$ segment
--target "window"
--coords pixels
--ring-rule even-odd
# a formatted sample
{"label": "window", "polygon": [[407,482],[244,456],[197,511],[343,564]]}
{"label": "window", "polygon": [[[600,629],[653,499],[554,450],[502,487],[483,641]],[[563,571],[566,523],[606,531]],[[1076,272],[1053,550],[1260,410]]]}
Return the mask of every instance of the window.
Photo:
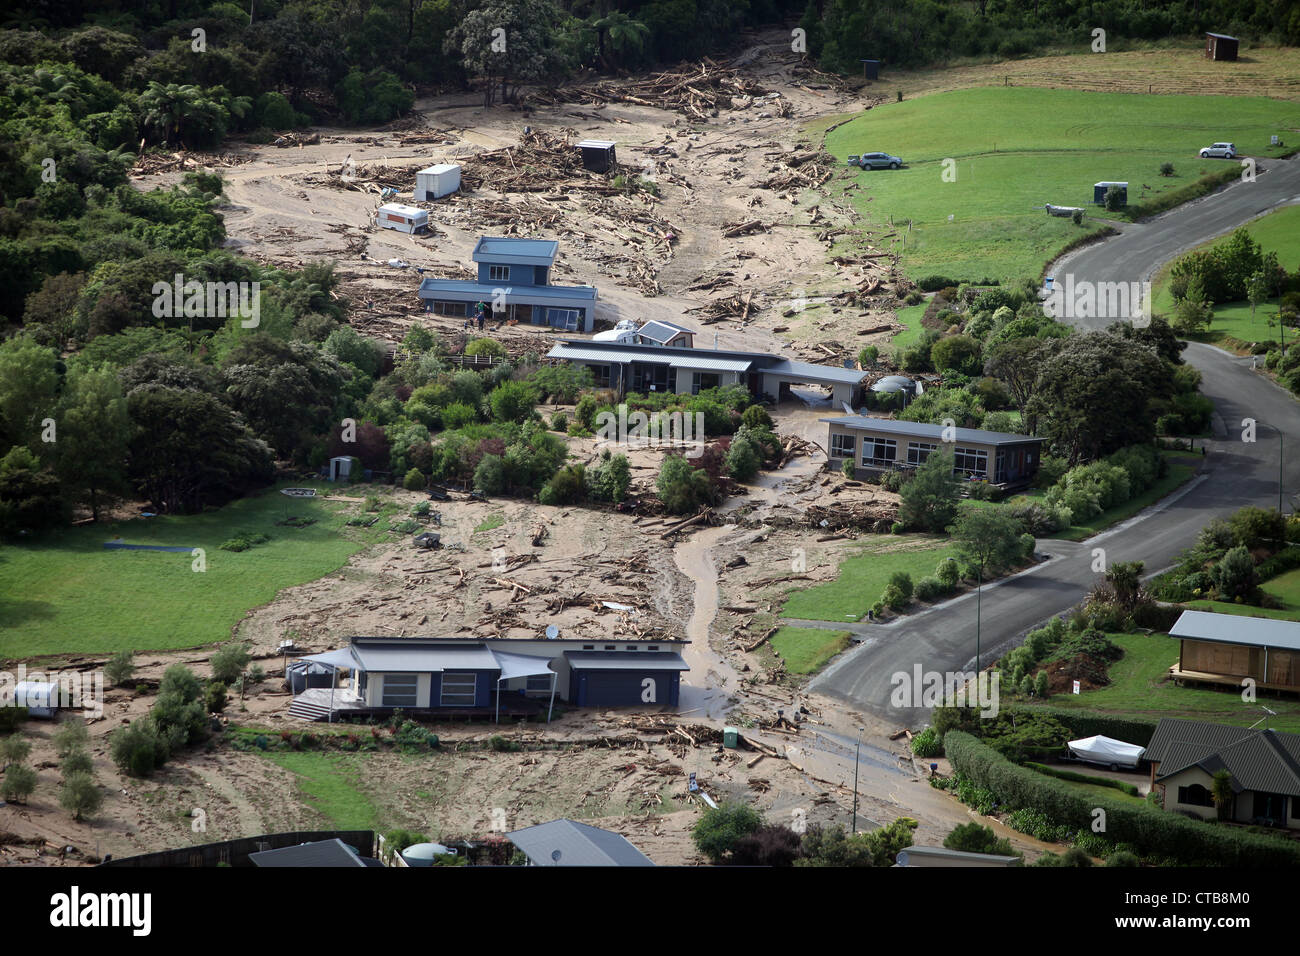
{"label": "window", "polygon": [[847,434],[831,434],[831,447],[830,451],[831,457],[846,458],[853,458],[855,451],[855,436]]}
{"label": "window", "polygon": [[1199,784],[1195,784],[1188,786],[1179,786],[1178,791],[1178,803],[1192,806],[1213,807],[1214,803],[1211,793],[1207,788]]}
{"label": "window", "polygon": [[446,316],[457,317],[463,317],[467,315],[467,303],[459,302],[438,301],[436,300],[431,302],[430,309],[433,313]]}
{"label": "window", "polygon": [[987,477],[988,471],[988,453],[980,449],[956,447],[954,461],[954,471],[966,474]]}
{"label": "window", "polygon": [[387,707],[413,707],[417,706],[418,682],[418,676],[413,674],[386,674],[383,680],[381,705]]}
{"label": "window", "polygon": [[861,450],[861,461],[864,466],[872,465],[890,467],[896,463],[897,457],[897,440],[864,437]]}
{"label": "window", "polygon": [[694,372],[692,378],[692,395],[698,395],[701,390],[716,388],[720,386],[720,377],[717,373]]}
{"label": "window", "polygon": [[541,691],[548,692],[551,690],[551,683],[552,679],[550,675],[535,675],[527,677],[526,683],[526,691],[533,692]]}
{"label": "window", "polygon": [[441,692],[441,706],[473,706],[476,700],[477,676],[472,673],[444,673],[442,677]]}
{"label": "window", "polygon": [[918,442],[909,442],[907,452],[907,460],[909,464],[916,465],[923,464],[928,458],[931,452],[936,451],[937,445],[932,443]]}
{"label": "window", "polygon": [[546,310],[546,324],[554,328],[570,331],[576,331],[578,327],[579,313],[577,309],[561,309],[551,308]]}
{"label": "window", "polygon": [[607,364],[594,364],[589,366],[592,372],[595,386],[597,388],[609,388],[611,381],[611,366]]}
{"label": "window", "polygon": [[630,645],[626,645],[626,651],[637,651],[639,648],[635,645],[628,644]]}
{"label": "window", "polygon": [[[651,645],[647,647],[649,651],[658,651],[660,646],[656,645]],[[1297,804],[1297,812],[1300,812],[1300,804]]]}
{"label": "window", "polygon": [[490,265],[488,270],[489,274],[489,281],[495,282],[498,281],[509,281],[510,277],[510,267],[502,265]]}
{"label": "window", "polygon": [[588,651],[594,650],[594,645],[583,645],[582,648],[583,650]]}
{"label": "window", "polygon": [[612,651],[616,650],[616,645],[605,645],[604,650],[608,651]]}

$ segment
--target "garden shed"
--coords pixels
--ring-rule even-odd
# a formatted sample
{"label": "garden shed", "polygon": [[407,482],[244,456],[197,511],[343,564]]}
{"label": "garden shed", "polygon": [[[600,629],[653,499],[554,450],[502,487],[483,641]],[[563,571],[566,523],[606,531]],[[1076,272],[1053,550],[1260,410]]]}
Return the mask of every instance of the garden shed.
{"label": "garden shed", "polygon": [[1108,181],[1094,183],[1094,197],[1093,202],[1098,205],[1104,205],[1107,192],[1111,186],[1118,187],[1121,191],[1121,205],[1127,205],[1127,198],[1128,182]]}
{"label": "garden shed", "polygon": [[1239,40],[1231,36],[1206,32],[1206,38],[1205,57],[1212,60],[1221,61],[1236,61],[1238,58]]}

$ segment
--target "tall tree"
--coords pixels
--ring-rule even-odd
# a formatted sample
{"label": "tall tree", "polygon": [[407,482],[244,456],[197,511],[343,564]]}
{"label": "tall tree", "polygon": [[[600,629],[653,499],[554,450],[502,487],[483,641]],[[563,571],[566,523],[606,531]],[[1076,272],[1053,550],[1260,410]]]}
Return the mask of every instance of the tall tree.
{"label": "tall tree", "polygon": [[952,521],[957,512],[960,493],[960,483],[953,473],[954,455],[950,448],[944,447],[931,453],[901,488],[899,518],[907,527],[927,531],[941,531]]}
{"label": "tall tree", "polygon": [[126,401],[117,375],[109,366],[73,371],[61,406],[56,445],[56,471],[65,487],[74,493],[68,497],[88,503],[95,521],[99,519],[101,508],[106,501],[127,491],[126,460],[132,429]]}
{"label": "tall tree", "polygon": [[989,575],[1013,566],[1021,556],[1020,536],[1024,531],[1023,525],[1006,510],[993,508],[968,508],[961,511],[951,530],[956,551],[967,564],[976,570],[980,580]]}
{"label": "tall tree", "polygon": [[5,447],[22,444],[36,448],[43,444],[40,440],[43,419],[53,417],[59,390],[61,386],[62,364],[53,350],[39,345],[29,337],[19,336],[0,343],[0,435],[6,440]]}

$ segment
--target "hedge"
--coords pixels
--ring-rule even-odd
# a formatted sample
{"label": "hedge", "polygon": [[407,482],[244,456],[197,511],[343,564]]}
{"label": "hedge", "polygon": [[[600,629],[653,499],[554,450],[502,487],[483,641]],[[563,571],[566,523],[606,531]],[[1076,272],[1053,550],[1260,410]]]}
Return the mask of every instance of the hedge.
{"label": "hedge", "polygon": [[1034,762],[1026,762],[1024,765],[1040,773],[1063,780],[1112,788],[1128,794],[1134,797],[1142,797],[1139,789],[1133,784],[1109,778],[1094,776]]}
{"label": "hedge", "polygon": [[1038,706],[1023,706],[1010,709],[1042,714],[1055,718],[1071,730],[1076,739],[1098,735],[1110,737],[1143,747],[1147,746],[1157,726],[1156,722],[1118,717],[1094,711]]}
{"label": "hedge", "polygon": [[954,769],[966,775],[975,786],[989,789],[1007,811],[1035,807],[1057,823],[1090,831],[1096,809],[1105,810],[1105,839],[1131,844],[1141,854],[1172,858],[1187,864],[1247,868],[1299,865],[1300,844],[1250,833],[1234,828],[1192,819],[1143,804],[1123,803],[1083,792],[1059,780],[1012,763],[968,733],[953,730],[944,735],[945,752]]}
{"label": "hedge", "polygon": [[1274,555],[1260,563],[1256,568],[1257,579],[1262,583],[1281,574],[1300,567],[1300,546],[1292,545],[1279,551]]}

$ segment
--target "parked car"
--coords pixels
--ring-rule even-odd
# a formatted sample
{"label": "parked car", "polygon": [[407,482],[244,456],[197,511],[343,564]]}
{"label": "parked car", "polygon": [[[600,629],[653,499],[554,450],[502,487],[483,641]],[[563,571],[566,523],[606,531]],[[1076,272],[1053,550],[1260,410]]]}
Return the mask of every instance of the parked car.
{"label": "parked car", "polygon": [[1210,147],[1201,149],[1199,154],[1201,158],[1223,158],[1232,159],[1236,158],[1236,152],[1234,143],[1221,142],[1215,143]]}
{"label": "parked car", "polygon": [[901,158],[882,152],[874,152],[848,157],[849,165],[855,165],[865,169],[887,168],[894,169],[900,168],[903,163]]}

